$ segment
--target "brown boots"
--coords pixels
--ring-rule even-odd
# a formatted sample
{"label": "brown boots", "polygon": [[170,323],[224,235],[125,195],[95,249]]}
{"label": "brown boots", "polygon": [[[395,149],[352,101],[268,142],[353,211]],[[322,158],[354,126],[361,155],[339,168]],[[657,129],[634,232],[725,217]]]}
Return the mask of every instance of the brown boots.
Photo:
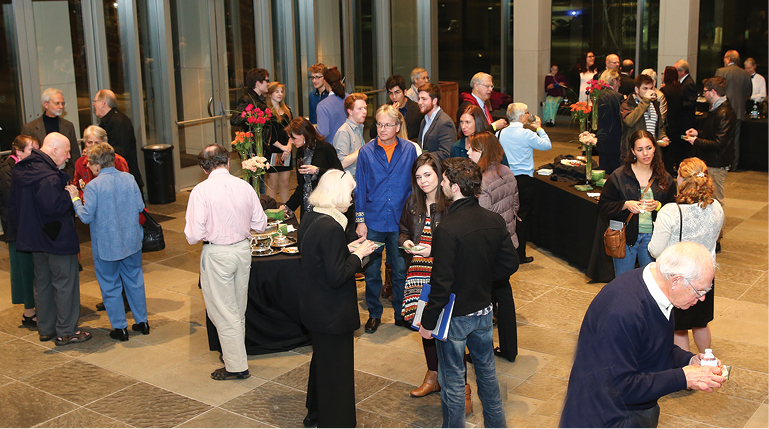
{"label": "brown boots", "polygon": [[431,393],[435,392],[439,392],[441,388],[438,382],[438,375],[437,371],[430,371],[428,370],[425,376],[425,378],[421,386],[411,391],[410,394],[413,397],[423,397]]}
{"label": "brown boots", "polygon": [[392,283],[392,271],[390,263],[385,263],[385,278],[381,292],[381,296],[391,301],[393,300]]}
{"label": "brown boots", "polygon": [[473,412],[471,393],[471,388],[469,384],[465,384],[465,415],[468,416]]}

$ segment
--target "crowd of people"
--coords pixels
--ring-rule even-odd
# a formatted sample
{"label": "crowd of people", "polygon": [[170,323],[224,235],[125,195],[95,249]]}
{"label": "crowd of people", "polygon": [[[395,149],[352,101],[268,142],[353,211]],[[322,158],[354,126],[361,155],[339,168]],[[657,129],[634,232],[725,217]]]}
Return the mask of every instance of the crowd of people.
{"label": "crowd of people", "polygon": [[[422,385],[408,392],[416,398],[440,391],[445,427],[461,427],[472,408],[466,365],[473,364],[486,427],[507,425],[496,376],[494,355],[514,362],[518,353],[514,298],[508,277],[534,258],[525,254],[536,195],[534,150],[548,151],[553,145],[543,126],[555,126],[556,113],[570,87],[579,89],[574,101],[592,101],[585,95],[589,80],[602,80],[608,87],[596,101],[599,162],[609,177],[599,199],[600,221],[627,229],[625,257],[614,259],[615,279],[596,296],[583,321],[561,422],[562,426],[656,425],[661,395],[686,388],[711,391],[725,380],[720,368],[699,366],[702,356],[689,353],[689,329],[699,350],[711,347],[708,324],[713,318],[715,256],[723,224],[723,191],[726,172],[736,168],[740,125],[748,98],[764,93],[748,90],[751,78],[738,64],[739,54],[729,51],[715,77],[704,80],[704,96],[711,107],[701,129],[694,126],[696,91],[686,60],[664,69],[662,89],[657,90],[654,70],[645,70],[633,78],[633,62],[606,55],[606,70],[597,71],[592,51],[579,61],[571,84],[553,63],[545,81],[544,119],[532,114],[525,103],[509,103],[504,118],[492,118],[493,76],[480,71],[470,79],[471,92],[462,92],[455,122],[440,106],[442,92],[422,68],[413,69],[409,88],[403,76],[391,75],[385,83],[390,102],[377,108],[369,140],[363,138],[367,95],[345,93],[341,71],[318,63],[309,68],[312,84],[309,118],[295,116],[284,101],[286,84],[270,81],[268,70],[256,68],[245,73],[246,91],[230,121],[235,128],[250,129],[240,112],[251,106],[271,110],[272,117],[262,133],[265,156],[272,161],[265,191],[288,213],[299,210],[298,244],[305,282],[302,286],[301,319],[312,337],[313,353],[308,381],[306,427],[355,427],[354,332],[360,328],[356,276],[365,282],[366,334],[377,333],[385,311],[381,297],[391,296],[394,325],[419,331],[428,368]],[[60,90],[48,89],[42,95],[44,113],[13,142],[12,154],[0,167],[0,215],[10,250],[13,303],[24,304],[23,325],[37,327],[41,341],[53,340],[60,346],[90,340],[91,334],[78,328],[79,296],[77,219],[90,226],[94,267],[115,340],[128,341],[126,311],[133,312],[133,331],[149,334],[141,261],[143,204],[133,128],[110,90],[99,90],[92,103],[100,124],[87,127],[82,158],[72,124],[60,117],[65,104]],[[224,366],[210,374],[215,381],[250,378],[244,339],[252,231],[263,232],[268,222],[258,194],[250,184],[229,174],[231,149],[214,143],[202,149],[197,162],[208,177],[190,192],[184,233],[190,245],[201,242],[200,283],[208,315],[218,331]],[[453,304],[447,338],[434,336],[444,305]],[[296,170],[297,188],[289,192],[290,170]],[[419,301],[427,284],[431,291],[422,311]],[[493,344],[493,325],[499,329],[499,346]]]}

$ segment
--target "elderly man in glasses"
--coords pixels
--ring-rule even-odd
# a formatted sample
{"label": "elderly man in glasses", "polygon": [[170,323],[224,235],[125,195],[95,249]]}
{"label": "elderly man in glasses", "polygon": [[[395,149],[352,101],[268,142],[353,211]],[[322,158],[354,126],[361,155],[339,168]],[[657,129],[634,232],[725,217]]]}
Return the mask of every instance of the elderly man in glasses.
{"label": "elderly man in glasses", "polygon": [[[417,156],[415,146],[410,142],[397,136],[402,126],[403,117],[393,105],[385,104],[378,108],[375,116],[378,136],[364,145],[358,152],[355,197],[356,231],[358,236],[377,242],[383,242],[387,253],[387,263],[391,266],[394,319],[395,325],[405,327],[409,326],[401,313],[406,273],[406,261],[398,247],[399,223],[404,205],[411,192],[411,168]],[[366,297],[369,315],[365,328],[366,333],[374,333],[380,326],[383,308],[379,298],[383,286],[381,270],[382,258],[382,246],[370,255],[370,263],[365,267]]]}
{"label": "elderly man in glasses", "polygon": [[57,132],[63,135],[69,140],[70,144],[71,158],[67,160],[64,166],[63,171],[69,175],[70,179],[74,177],[74,163],[81,155],[77,139],[75,128],[73,123],[63,118],[64,110],[66,104],[61,90],[54,88],[48,88],[43,91],[41,98],[43,111],[41,116],[23,126],[20,134],[25,135],[31,135],[37,138],[40,143],[44,141],[46,136],[51,133]]}
{"label": "elderly man in glasses", "polygon": [[580,331],[560,426],[565,427],[657,427],[660,411],[657,401],[663,396],[686,388],[711,392],[725,381],[721,367],[701,366],[702,353],[695,355],[679,348],[673,341],[675,323],[672,307],[686,309],[705,299],[705,295],[711,287],[715,271],[715,263],[710,251],[700,244],[681,242],[668,247],[655,262],[624,274],[605,286],[596,296],[586,312]]}

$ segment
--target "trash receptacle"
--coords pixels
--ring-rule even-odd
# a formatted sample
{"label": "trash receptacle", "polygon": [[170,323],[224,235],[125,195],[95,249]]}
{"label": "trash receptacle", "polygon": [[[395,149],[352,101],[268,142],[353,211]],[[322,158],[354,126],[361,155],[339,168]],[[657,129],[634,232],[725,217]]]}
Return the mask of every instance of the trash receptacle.
{"label": "trash receptacle", "polygon": [[175,185],[173,159],[173,146],[168,144],[156,144],[143,147],[145,163],[147,192],[149,204],[167,204],[175,201]]}

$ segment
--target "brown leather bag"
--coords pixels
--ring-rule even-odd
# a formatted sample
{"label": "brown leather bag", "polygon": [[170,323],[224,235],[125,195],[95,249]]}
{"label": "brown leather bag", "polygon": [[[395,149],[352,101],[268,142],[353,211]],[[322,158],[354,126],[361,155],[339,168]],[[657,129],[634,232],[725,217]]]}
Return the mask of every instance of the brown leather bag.
{"label": "brown leather bag", "polygon": [[[609,226],[604,233],[604,241],[605,251],[608,256],[618,259],[623,259],[626,255],[626,232],[625,230],[634,213],[631,212],[623,226],[620,230],[612,230]],[[645,189],[641,193],[641,199],[643,196],[652,184],[653,180],[650,180]]]}

